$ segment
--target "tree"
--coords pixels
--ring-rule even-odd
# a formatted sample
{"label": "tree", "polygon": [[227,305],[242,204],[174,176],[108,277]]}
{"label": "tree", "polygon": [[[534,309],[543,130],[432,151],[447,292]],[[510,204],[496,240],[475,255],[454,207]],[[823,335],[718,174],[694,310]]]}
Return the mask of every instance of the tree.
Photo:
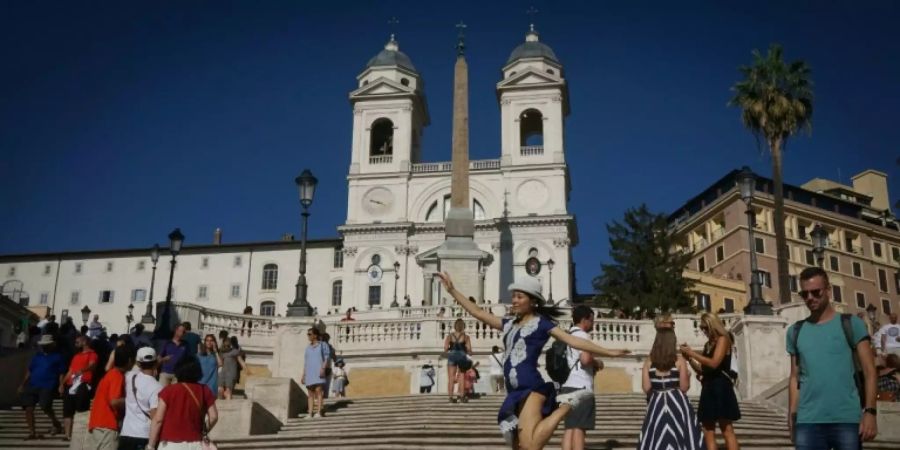
{"label": "tree", "polygon": [[772,176],[774,191],[774,226],[776,241],[779,298],[781,303],[789,303],[791,299],[788,268],[788,251],[785,232],[782,166],[782,159],[788,138],[805,129],[810,131],[813,108],[813,94],[810,68],[804,61],[798,60],[789,64],[784,61],[782,47],[773,43],[764,57],[757,49],[752,52],[754,62],[749,66],[743,66],[739,69],[745,78],[732,86],[733,96],[728,105],[741,108],[743,125],[752,132],[758,143],[762,138],[768,146],[772,159]]}
{"label": "tree", "polygon": [[606,226],[609,235],[610,253],[613,263],[601,265],[602,274],[594,278],[593,283],[599,302],[609,307],[623,309],[628,315],[639,307],[641,311],[653,310],[670,311],[688,309],[693,303],[692,280],[683,277],[684,270],[691,258],[691,254],[673,250],[675,239],[664,215],[651,213],[643,203],[640,207],[627,210],[621,223],[614,221]]}

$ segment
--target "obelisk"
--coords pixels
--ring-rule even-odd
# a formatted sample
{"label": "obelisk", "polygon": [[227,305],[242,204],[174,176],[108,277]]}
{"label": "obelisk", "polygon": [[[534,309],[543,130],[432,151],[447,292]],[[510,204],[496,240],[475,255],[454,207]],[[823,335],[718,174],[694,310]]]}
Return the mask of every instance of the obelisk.
{"label": "obelisk", "polygon": [[454,72],[453,113],[452,124],[452,162],[451,185],[451,207],[445,220],[445,241],[438,250],[438,257],[441,271],[446,271],[452,276],[454,283],[461,292],[477,297],[479,293],[479,266],[484,254],[474,242],[474,222],[469,193],[469,162],[468,147],[469,141],[468,118],[468,71],[464,53],[465,47],[463,30],[466,26],[462,23],[457,26],[460,30],[457,48],[457,56]]}

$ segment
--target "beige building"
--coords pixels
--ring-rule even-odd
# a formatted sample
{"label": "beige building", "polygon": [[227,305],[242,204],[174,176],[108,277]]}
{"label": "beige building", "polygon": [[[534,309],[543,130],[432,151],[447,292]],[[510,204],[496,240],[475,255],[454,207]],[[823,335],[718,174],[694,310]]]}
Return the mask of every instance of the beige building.
{"label": "beige building", "polygon": [[[833,299],[843,304],[848,312],[862,312],[870,304],[877,308],[879,322],[884,323],[886,314],[897,310],[900,297],[900,224],[891,212],[886,173],[868,170],[852,177],[852,187],[818,177],[800,186],[784,185],[786,231],[789,255],[790,288],[795,294],[799,289],[798,275],[806,267],[816,264],[810,232],[819,223],[829,233],[823,264],[834,286]],[[680,207],[670,218],[679,240],[677,249],[694,253],[686,275],[697,280],[698,306],[715,311],[721,308],[729,311],[743,308],[749,295],[750,265],[747,207],[741,199],[736,182],[739,171],[734,170]],[[763,282],[763,298],[774,306],[778,305],[776,253],[773,222],[774,206],[771,180],[757,175],[756,193],[752,205],[755,220],[754,241]],[[800,301],[799,295],[793,294],[792,301]],[[735,288],[734,283],[744,284],[744,288]],[[705,274],[698,280],[697,273]]]}

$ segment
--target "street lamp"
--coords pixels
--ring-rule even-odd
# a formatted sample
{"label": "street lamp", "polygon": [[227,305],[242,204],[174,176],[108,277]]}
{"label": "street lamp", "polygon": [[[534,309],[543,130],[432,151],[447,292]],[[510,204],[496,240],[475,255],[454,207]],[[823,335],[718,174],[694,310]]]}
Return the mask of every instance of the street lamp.
{"label": "street lamp", "polygon": [[89,317],[90,317],[91,309],[86,305],[80,310],[81,314],[83,323],[86,327]]}
{"label": "street lamp", "polygon": [[552,280],[552,274],[553,268],[555,264],[554,260],[551,257],[547,262],[549,281],[549,288],[548,299],[549,303],[553,303]]}
{"label": "street lamp", "polygon": [[155,275],[160,254],[159,251],[160,249],[158,244],[155,244],[151,250],[152,273],[151,278],[149,299],[146,306],[146,311],[142,318],[141,322],[145,324],[152,324],[155,320],[152,311],[154,295]]}
{"label": "street lamp", "polygon": [[172,256],[170,263],[170,275],[164,308],[159,321],[158,320],[154,336],[155,339],[169,339],[172,335],[172,331],[170,326],[171,316],[172,287],[173,281],[174,271],[176,264],[176,258],[180,251],[185,237],[181,232],[179,228],[175,228],[168,236],[170,242],[169,249]]}
{"label": "street lamp", "polygon": [[824,263],[824,254],[828,239],[828,233],[821,224],[817,224],[810,233],[813,245],[813,252],[816,260],[819,267],[823,267]]}
{"label": "street lamp", "polygon": [[871,325],[872,333],[876,332],[876,321],[877,309],[874,305],[870,303],[866,308],[866,313]]}
{"label": "street lamp", "polygon": [[298,281],[296,285],[295,298],[290,306],[288,306],[287,316],[313,316],[313,309],[307,300],[306,263],[306,248],[309,212],[308,209],[313,201],[317,180],[308,169],[304,169],[303,171],[295,180],[299,190],[300,201],[302,208],[302,221],[301,250]]}
{"label": "street lamp", "polygon": [[755,174],[751,171],[749,167],[744,166],[737,176],[737,182],[742,200],[747,206],[746,212],[748,223],[748,231],[750,251],[751,278],[750,283],[750,288],[751,296],[750,301],[745,309],[746,313],[752,315],[773,315],[772,307],[764,301],[762,297],[762,289],[755,246],[754,227],[754,223],[755,215],[752,208],[752,202],[755,194],[756,180]]}
{"label": "street lamp", "polygon": [[126,333],[130,333],[131,329],[130,325],[133,321],[134,319],[133,312],[134,308],[134,304],[130,303],[127,309],[128,309],[128,313],[126,316],[126,322],[127,324]]}
{"label": "street lamp", "polygon": [[394,290],[393,297],[393,301],[390,306],[391,308],[395,308],[399,307],[397,296],[397,288],[399,277],[399,271],[400,265],[399,261],[395,261],[395,263],[393,264],[395,276]]}

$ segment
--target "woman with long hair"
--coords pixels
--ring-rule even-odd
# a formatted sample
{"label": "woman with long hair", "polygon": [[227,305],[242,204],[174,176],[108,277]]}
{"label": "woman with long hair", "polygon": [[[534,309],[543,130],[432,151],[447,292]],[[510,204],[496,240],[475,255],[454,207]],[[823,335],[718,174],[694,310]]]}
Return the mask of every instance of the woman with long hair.
{"label": "woman with long hair", "polygon": [[471,316],[491,327],[503,331],[503,340],[507,356],[504,360],[504,373],[507,389],[507,395],[498,414],[500,430],[515,449],[540,450],[546,445],[558,425],[573,408],[582,402],[594,400],[592,394],[585,389],[557,396],[554,383],[544,381],[538,370],[538,359],[544,346],[551,336],[573,348],[602,356],[622,356],[630,353],[625,350],[607,350],[590,341],[573,336],[557,326],[554,320],[563,314],[553,305],[545,305],[540,281],[532,277],[524,277],[510,285],[512,318],[501,318],[479,308],[471,298],[456,290],[448,273],[438,273],[444,288]]}
{"label": "woman with long hair", "polygon": [[676,336],[672,328],[657,327],[657,333],[648,358],[644,362],[642,377],[642,387],[648,398],[648,406],[639,441],[638,450],[645,450],[663,448],[685,450],[705,449],[705,442],[692,406],[686,395],[690,385],[690,373],[685,360],[678,352]]}
{"label": "woman with long hair", "polygon": [[218,395],[218,371],[224,364],[223,359],[219,351],[216,339],[213,334],[207,334],[204,339],[199,351],[198,356],[202,371],[202,377],[200,382],[210,388],[213,393]]}
{"label": "woman with long hair", "polygon": [[327,364],[330,358],[330,353],[328,345],[321,340],[322,333],[317,327],[313,327],[308,330],[307,334],[310,344],[305,350],[304,366],[301,378],[301,383],[307,387],[308,393],[308,409],[310,418],[320,417],[324,417],[324,388],[326,384],[326,372]]}
{"label": "woman with long hair", "polygon": [[731,355],[733,344],[733,338],[717,315],[705,312],[700,318],[699,329],[709,338],[701,354],[684,344],[680,346],[681,353],[700,376],[702,389],[698,407],[698,416],[702,426],[707,449],[714,450],[718,449],[715,436],[716,424],[720,427],[728,450],[737,450],[739,446],[732,423],[742,418],[734,388],[731,367]]}
{"label": "woman with long hair", "polygon": [[[471,341],[469,336],[465,332],[465,322],[461,319],[457,319],[454,323],[454,331],[446,336],[444,344],[444,351],[447,352],[448,388],[448,393],[451,403],[456,403],[457,401],[466,402],[466,397],[464,391],[464,373],[470,366],[468,355],[471,354]],[[458,386],[459,393],[454,396],[454,386]]]}
{"label": "woman with long hair", "polygon": [[232,399],[233,392],[238,380],[238,373],[239,367],[246,369],[246,365],[241,355],[241,350],[236,336],[232,336],[226,339],[227,346],[222,349],[221,357],[223,362],[221,377],[221,398],[228,400]]}
{"label": "woman with long hair", "polygon": [[175,376],[178,382],[165,387],[158,393],[158,404],[151,423],[151,427],[147,449],[168,448],[197,449],[201,448],[201,443],[208,442],[208,433],[215,425],[218,419],[218,412],[215,405],[215,397],[208,387],[199,382],[202,375],[202,370],[196,357],[186,354],[176,363]]}

